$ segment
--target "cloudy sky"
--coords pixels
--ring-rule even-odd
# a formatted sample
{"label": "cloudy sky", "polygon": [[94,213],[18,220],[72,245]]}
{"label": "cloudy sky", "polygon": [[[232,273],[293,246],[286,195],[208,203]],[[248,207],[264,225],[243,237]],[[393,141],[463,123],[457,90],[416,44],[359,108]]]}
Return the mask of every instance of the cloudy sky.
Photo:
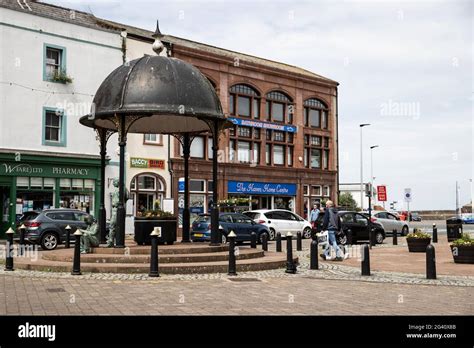
{"label": "cloudy sky", "polygon": [[387,185],[389,201],[403,201],[404,188],[411,188],[413,197],[410,209],[455,209],[455,181],[459,181],[461,205],[471,200],[470,179],[474,177],[473,96],[473,6],[471,1],[291,1],[181,1],[71,0],[67,1],[47,0],[47,2],[92,13],[96,16],[152,30],[159,18],[161,32],[302,67],[339,82],[341,182],[360,182],[360,123],[371,123],[363,130],[364,168],[364,180],[370,180],[370,145],[380,145],[373,150],[375,183]]}

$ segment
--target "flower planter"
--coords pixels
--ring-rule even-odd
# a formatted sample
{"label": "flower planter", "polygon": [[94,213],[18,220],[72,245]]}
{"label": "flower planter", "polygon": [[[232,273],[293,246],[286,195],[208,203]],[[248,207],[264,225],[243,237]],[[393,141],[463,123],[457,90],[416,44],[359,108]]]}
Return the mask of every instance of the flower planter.
{"label": "flower planter", "polygon": [[155,227],[161,227],[161,237],[158,237],[158,243],[163,244],[165,243],[171,245],[177,240],[177,218],[162,218],[154,217],[156,218],[144,217],[135,217],[134,226],[135,234],[134,238],[135,242],[139,245],[151,245],[151,240],[150,235],[154,228]]}
{"label": "flower planter", "polygon": [[450,245],[453,257],[455,263],[474,264],[474,245],[469,245],[471,246],[466,245],[456,246]]}
{"label": "flower planter", "polygon": [[428,246],[431,242],[431,238],[408,238],[406,239],[407,243],[409,252],[426,252],[427,245]]}

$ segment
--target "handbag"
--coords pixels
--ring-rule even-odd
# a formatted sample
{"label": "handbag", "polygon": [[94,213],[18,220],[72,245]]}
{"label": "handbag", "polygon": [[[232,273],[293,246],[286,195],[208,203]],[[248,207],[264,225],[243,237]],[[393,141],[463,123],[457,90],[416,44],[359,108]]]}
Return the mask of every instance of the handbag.
{"label": "handbag", "polygon": [[323,231],[321,232],[316,234],[316,235],[318,239],[318,244],[324,247],[326,247],[328,244],[328,231]]}

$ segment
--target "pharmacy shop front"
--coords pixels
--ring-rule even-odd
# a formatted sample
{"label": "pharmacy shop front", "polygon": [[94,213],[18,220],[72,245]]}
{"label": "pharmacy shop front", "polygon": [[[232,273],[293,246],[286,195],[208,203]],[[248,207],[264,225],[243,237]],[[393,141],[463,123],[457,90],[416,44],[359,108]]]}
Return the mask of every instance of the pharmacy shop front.
{"label": "pharmacy shop front", "polygon": [[56,208],[71,208],[83,210],[97,216],[98,211],[100,188],[100,159],[95,156],[65,157],[60,156],[20,155],[0,153],[0,206],[2,217],[0,236],[4,235],[5,230],[10,226],[14,226],[18,218],[25,212]]}

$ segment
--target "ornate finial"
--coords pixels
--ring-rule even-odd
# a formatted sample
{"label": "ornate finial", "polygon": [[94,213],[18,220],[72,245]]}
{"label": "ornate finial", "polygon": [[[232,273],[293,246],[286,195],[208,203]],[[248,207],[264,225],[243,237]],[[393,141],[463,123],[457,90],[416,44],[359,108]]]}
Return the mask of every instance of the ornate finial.
{"label": "ornate finial", "polygon": [[167,50],[164,45],[159,38],[163,36],[163,35],[160,31],[159,26],[159,22],[157,19],[156,29],[154,34],[151,36],[155,38],[154,44],[153,42],[152,48],[155,53],[160,56],[167,56]]}

